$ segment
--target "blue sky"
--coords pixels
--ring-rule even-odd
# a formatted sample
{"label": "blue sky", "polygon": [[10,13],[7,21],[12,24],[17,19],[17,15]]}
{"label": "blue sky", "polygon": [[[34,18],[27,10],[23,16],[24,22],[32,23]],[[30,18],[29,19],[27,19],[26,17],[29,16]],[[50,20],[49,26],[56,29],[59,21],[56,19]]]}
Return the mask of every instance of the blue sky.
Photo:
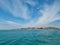
{"label": "blue sky", "polygon": [[49,26],[60,27],[60,0],[0,0],[0,29],[13,29],[23,27],[42,27]]}

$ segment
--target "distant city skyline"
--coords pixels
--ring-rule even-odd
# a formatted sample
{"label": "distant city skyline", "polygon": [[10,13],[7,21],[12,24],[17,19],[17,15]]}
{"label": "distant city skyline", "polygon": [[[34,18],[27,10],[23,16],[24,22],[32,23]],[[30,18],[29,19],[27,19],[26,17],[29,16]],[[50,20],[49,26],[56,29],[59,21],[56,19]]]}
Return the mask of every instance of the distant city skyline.
{"label": "distant city skyline", "polygon": [[0,29],[14,29],[24,27],[49,27],[50,26],[55,27],[59,27],[60,29],[60,0],[0,0]]}

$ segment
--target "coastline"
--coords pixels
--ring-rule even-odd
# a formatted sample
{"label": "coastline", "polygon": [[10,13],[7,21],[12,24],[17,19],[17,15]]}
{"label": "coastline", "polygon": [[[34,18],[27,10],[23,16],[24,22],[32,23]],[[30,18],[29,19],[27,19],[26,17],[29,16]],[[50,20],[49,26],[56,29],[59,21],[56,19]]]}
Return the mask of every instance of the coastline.
{"label": "coastline", "polygon": [[41,27],[38,28],[34,27],[26,27],[28,28],[23,28],[11,29],[0,29],[3,30],[60,30],[60,28],[52,27],[43,27],[45,28]]}
{"label": "coastline", "polygon": [[15,30],[54,30],[52,29],[56,30],[60,30],[60,28],[52,27],[44,27],[46,28],[40,27],[38,28],[34,27],[31,27],[27,28],[20,28]]}

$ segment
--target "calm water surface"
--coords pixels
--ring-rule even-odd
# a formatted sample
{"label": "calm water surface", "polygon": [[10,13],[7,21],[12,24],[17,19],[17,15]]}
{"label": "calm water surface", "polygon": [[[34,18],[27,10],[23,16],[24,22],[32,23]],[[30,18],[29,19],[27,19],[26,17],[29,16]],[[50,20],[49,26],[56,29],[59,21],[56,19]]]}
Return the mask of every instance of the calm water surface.
{"label": "calm water surface", "polygon": [[0,30],[0,45],[60,45],[60,30],[8,30],[10,31],[6,30]]}

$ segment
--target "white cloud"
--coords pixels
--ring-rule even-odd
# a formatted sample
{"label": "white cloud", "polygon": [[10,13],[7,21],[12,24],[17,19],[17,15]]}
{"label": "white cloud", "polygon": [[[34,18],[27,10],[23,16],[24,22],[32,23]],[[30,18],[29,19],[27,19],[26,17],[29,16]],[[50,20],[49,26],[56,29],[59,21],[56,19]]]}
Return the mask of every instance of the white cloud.
{"label": "white cloud", "polygon": [[0,29],[16,29],[22,27],[22,25],[23,24],[19,23],[13,21],[3,20],[5,21],[1,21],[0,24]]}
{"label": "white cloud", "polygon": [[[41,26],[45,26],[50,23],[57,20],[60,20],[60,14],[56,14],[60,11],[60,5],[59,7],[60,1],[55,0],[54,4],[50,5],[49,5],[45,3],[44,7],[43,5],[44,9],[45,10],[41,10],[39,9],[38,13],[42,13],[42,16],[38,18],[38,20],[37,21],[31,20],[28,22],[24,24],[19,23],[11,21],[5,21],[7,22],[4,22],[12,27],[17,27],[15,28],[22,27],[36,27],[34,26],[38,27]],[[9,11],[11,11],[9,12],[13,14],[13,16],[18,17],[20,17],[28,20],[29,19],[31,18],[29,14],[29,11],[27,7],[25,6],[27,5],[25,5],[21,2],[18,0],[16,0],[12,1],[14,0],[11,1],[13,2],[11,6],[10,6],[9,2],[6,2],[6,0],[0,0],[0,6]],[[29,5],[35,6],[36,4],[37,3],[32,1],[32,0],[28,0],[24,2],[31,4]],[[13,7],[13,8],[12,9],[12,7]]]}
{"label": "white cloud", "polygon": [[20,23],[18,23],[11,21],[6,21],[7,24],[15,26],[18,25],[20,25]]}
{"label": "white cloud", "polygon": [[60,15],[59,17],[57,13],[60,11],[60,7],[59,4],[60,2],[55,1],[54,4],[53,4],[50,6],[46,4],[44,5],[44,9],[46,10],[41,10],[39,11],[43,14],[42,17],[40,17],[36,23],[37,26],[40,25],[44,26],[45,25],[57,20],[60,20]]}
{"label": "white cloud", "polygon": [[11,3],[10,4],[8,0],[0,0],[0,4],[1,2],[0,6],[5,9],[9,11],[11,11],[9,12],[13,14],[13,16],[22,18],[27,19],[31,18],[30,17],[29,14],[29,10],[28,9],[21,1],[17,0],[12,0],[12,6]]}
{"label": "white cloud", "polygon": [[32,6],[34,6],[38,3],[36,1],[30,0],[28,0],[24,1]]}

